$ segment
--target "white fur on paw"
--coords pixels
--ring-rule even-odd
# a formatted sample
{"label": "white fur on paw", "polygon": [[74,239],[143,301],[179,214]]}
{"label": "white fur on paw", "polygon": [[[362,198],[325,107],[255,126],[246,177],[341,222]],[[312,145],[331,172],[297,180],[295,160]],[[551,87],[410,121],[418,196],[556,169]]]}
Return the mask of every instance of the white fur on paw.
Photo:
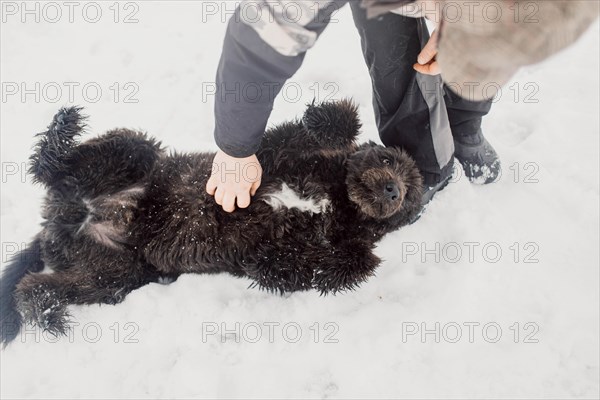
{"label": "white fur on paw", "polygon": [[296,191],[289,187],[286,183],[282,183],[281,189],[278,191],[264,196],[263,200],[275,210],[278,210],[282,208],[292,209],[293,208],[297,209],[303,212],[308,212],[312,214],[318,214],[327,212],[330,206],[330,200],[327,198],[317,200],[313,198],[301,198]]}

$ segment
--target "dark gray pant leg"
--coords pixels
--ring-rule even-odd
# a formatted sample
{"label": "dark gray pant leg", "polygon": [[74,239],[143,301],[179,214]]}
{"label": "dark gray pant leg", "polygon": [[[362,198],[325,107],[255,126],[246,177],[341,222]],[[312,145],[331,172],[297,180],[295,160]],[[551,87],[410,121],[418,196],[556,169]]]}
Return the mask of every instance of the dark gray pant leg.
{"label": "dark gray pant leg", "polygon": [[429,36],[424,20],[400,16],[396,14],[388,13],[373,19],[367,19],[365,11],[359,6],[359,2],[350,2],[356,26],[360,34],[363,53],[371,76],[373,87],[373,100],[376,120],[381,140],[387,146],[398,146],[404,148],[415,160],[420,169],[426,184],[432,185],[451,175],[454,148],[448,115],[443,99],[444,90],[440,76],[430,76],[416,73],[413,67],[418,55]]}
{"label": "dark gray pant leg", "polygon": [[470,101],[462,98],[447,88],[444,97],[453,137],[462,142],[469,142],[478,141],[474,137],[482,135],[480,130],[482,119],[490,110],[492,104],[492,100],[477,102]]}

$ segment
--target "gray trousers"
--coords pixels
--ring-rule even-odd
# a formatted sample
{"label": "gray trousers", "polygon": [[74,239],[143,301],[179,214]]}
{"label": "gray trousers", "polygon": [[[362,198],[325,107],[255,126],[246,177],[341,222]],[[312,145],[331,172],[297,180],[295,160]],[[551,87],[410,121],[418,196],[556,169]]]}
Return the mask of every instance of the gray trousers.
{"label": "gray trousers", "polygon": [[473,102],[462,99],[445,87],[439,75],[435,76],[424,75],[416,72],[413,67],[419,53],[430,37],[424,19],[411,18],[391,13],[387,13],[372,19],[367,19],[365,10],[360,7],[358,0],[350,2],[355,23],[360,35],[363,54],[372,80],[374,111],[381,140],[387,146],[401,146],[416,160],[426,184],[432,185],[451,175],[454,150],[454,137],[476,135],[480,134],[481,118],[490,111],[491,101]]}

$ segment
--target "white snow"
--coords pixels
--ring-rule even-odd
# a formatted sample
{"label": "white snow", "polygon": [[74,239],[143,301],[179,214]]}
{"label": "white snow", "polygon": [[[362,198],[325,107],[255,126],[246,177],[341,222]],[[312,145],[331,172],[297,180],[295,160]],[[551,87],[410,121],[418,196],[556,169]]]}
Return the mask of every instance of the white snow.
{"label": "white snow", "polygon": [[[503,159],[503,174],[498,182],[487,186],[471,185],[463,174],[437,196],[418,223],[385,237],[376,250],[385,261],[375,276],[355,292],[324,298],[313,292],[279,296],[247,288],[251,281],[224,275],[188,275],[169,285],[152,284],[134,292],[117,306],[79,306],[69,308],[77,324],[70,337],[55,340],[32,330],[0,353],[1,398],[441,398],[599,398],[599,391],[599,27],[597,23],[576,45],[540,65],[522,70],[505,89],[484,123],[484,131]],[[100,2],[103,12],[99,23],[87,23],[82,17],[82,4],[75,8],[70,24],[66,5],[60,22],[47,22],[56,15],[49,8],[40,22],[6,14],[1,29],[1,153],[2,159],[1,224],[3,261],[37,232],[43,191],[23,175],[36,133],[42,131],[60,105],[78,104],[86,107],[91,132],[98,133],[119,126],[141,128],[179,151],[214,150],[212,88],[225,28],[223,9],[233,10],[232,2],[181,2],[118,3],[118,24],[112,2]],[[371,103],[370,83],[349,9],[343,9],[307,56],[304,65],[277,100],[270,122],[274,124],[300,115],[308,101],[350,96],[357,100],[364,125],[362,139],[377,139]],[[21,101],[22,89],[34,91],[38,81],[40,96],[30,93]],[[206,3],[222,9],[215,15],[207,15]],[[133,12],[139,23],[122,23]]]}

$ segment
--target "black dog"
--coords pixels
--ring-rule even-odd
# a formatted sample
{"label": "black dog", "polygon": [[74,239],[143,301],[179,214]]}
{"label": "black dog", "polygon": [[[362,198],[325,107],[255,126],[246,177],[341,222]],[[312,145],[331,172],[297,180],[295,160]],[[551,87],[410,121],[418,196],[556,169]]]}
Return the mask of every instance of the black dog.
{"label": "black dog", "polygon": [[140,132],[120,128],[79,144],[76,140],[84,128],[78,108],[62,109],[41,137],[31,160],[30,174],[48,190],[43,210],[43,228],[32,243],[5,269],[1,282],[2,340],[5,344],[15,337],[23,321],[34,323],[54,334],[64,334],[68,327],[67,304],[119,303],[131,290],[164,277],[176,278],[179,274],[227,272],[251,278],[259,288],[283,292],[315,288],[323,293],[352,289],[372,275],[380,261],[372,252],[375,243],[386,234],[408,223],[421,209],[421,177],[413,161],[402,150],[369,143],[358,146],[355,142],[360,126],[355,106],[349,100],[309,106],[302,120],[286,123],[266,132],[257,156],[263,168],[262,184],[248,208],[226,214],[204,190],[212,169],[213,153],[167,154],[155,140]]}

